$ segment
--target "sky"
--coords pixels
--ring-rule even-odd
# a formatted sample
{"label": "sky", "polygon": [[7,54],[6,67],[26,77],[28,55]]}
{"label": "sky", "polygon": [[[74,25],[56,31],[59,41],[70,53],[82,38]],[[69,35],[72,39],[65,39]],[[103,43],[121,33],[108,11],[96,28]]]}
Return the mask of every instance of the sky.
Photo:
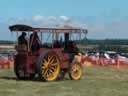
{"label": "sky", "polygon": [[44,27],[50,26],[48,27],[55,26],[62,26],[67,25],[69,26],[83,28],[88,29],[88,33],[87,38],[96,39],[103,39],[120,38],[127,39],[128,37],[128,11],[127,13],[128,8],[127,3],[128,5],[128,0],[0,0],[0,31],[1,35],[0,36],[0,40],[14,40],[15,36],[15,34],[10,33],[8,29],[9,24],[10,25],[17,24],[27,24],[33,26],[40,27]]}

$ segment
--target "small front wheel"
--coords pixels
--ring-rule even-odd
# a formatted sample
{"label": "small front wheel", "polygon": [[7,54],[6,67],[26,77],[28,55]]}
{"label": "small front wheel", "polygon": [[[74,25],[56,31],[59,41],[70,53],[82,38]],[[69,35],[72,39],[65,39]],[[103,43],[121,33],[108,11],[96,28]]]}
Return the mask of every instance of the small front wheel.
{"label": "small front wheel", "polygon": [[83,69],[81,65],[78,63],[74,63],[76,64],[72,64],[72,65],[69,72],[69,76],[71,80],[78,80],[82,77],[83,73]]}

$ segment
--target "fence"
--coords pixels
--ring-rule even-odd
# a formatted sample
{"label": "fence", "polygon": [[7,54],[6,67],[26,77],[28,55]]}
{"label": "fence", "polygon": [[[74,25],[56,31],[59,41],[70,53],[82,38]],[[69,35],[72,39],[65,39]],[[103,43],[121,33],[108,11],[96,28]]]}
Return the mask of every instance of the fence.
{"label": "fence", "polygon": [[0,69],[9,69],[13,67],[13,56],[8,56],[6,57],[0,56]]}
{"label": "fence", "polygon": [[84,62],[85,67],[87,65],[88,66],[89,64],[89,66],[93,65],[102,66],[112,66],[118,68],[123,68],[121,67],[128,68],[128,59],[126,58],[121,58],[121,57],[106,59],[108,58],[100,58],[102,57],[98,58],[93,56],[90,57],[88,56],[84,58],[85,64]]}

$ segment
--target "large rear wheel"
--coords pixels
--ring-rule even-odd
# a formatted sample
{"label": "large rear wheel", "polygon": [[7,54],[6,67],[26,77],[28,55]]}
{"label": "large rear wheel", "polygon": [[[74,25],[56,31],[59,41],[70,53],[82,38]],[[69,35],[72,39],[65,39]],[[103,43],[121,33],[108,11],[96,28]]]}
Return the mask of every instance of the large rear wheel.
{"label": "large rear wheel", "polygon": [[24,73],[23,70],[22,71],[18,63],[15,63],[14,66],[14,71],[17,78],[18,79],[22,80],[25,79]]}
{"label": "large rear wheel", "polygon": [[60,61],[59,56],[53,51],[48,50],[44,51],[39,60],[38,64],[37,65],[39,66],[37,67],[38,69],[37,68],[39,76],[42,80],[47,81],[52,81],[57,79],[59,75],[60,71]]}
{"label": "large rear wheel", "polygon": [[25,73],[23,66],[24,67],[22,64],[21,65],[17,58],[15,58],[14,67],[14,71],[17,78],[17,79],[22,80],[27,80],[25,79],[29,80],[27,79],[33,79],[35,77],[35,73],[31,74],[29,74]]}

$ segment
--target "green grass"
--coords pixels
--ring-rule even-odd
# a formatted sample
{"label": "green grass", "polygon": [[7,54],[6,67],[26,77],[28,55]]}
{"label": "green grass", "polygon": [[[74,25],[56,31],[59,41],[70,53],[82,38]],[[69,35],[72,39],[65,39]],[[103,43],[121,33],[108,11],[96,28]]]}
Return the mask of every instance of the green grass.
{"label": "green grass", "polygon": [[92,67],[88,68],[85,68],[85,73],[81,80],[76,81],[68,80],[59,81],[49,82],[42,82],[37,80],[33,81],[19,81],[15,79],[15,76],[12,70],[0,70],[0,96],[128,96],[128,70],[120,70],[108,68]]}

